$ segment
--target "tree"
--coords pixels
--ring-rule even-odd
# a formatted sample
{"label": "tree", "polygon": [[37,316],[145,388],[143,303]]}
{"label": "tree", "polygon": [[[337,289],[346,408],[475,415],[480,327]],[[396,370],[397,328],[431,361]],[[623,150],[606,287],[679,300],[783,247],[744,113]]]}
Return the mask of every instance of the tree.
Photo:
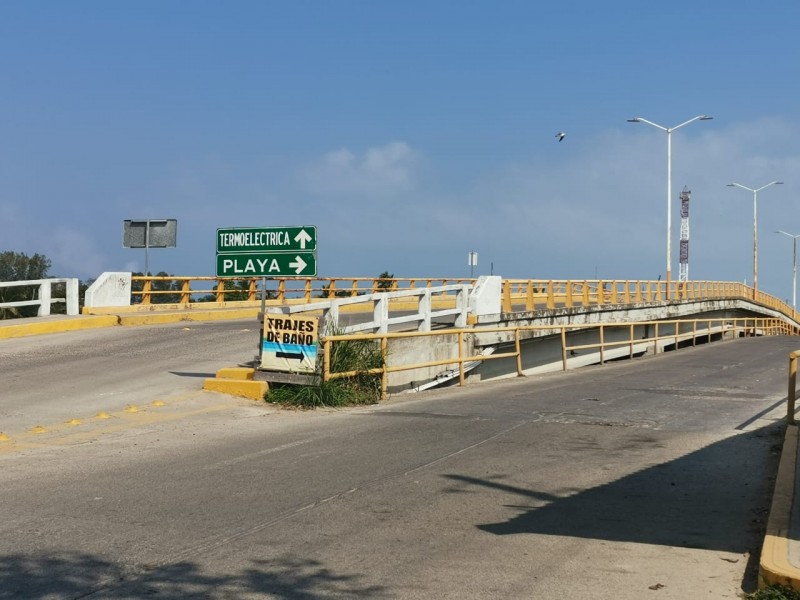
{"label": "tree", "polygon": [[[251,279],[226,279],[223,283],[225,292],[223,301],[229,302],[236,301],[248,301],[250,297],[249,291]],[[199,297],[199,302],[217,302],[217,295],[214,293]],[[265,299],[273,299],[278,295],[272,290],[267,290]],[[262,290],[257,290],[255,299],[260,300],[262,296]]]}
{"label": "tree", "polygon": [[[51,261],[46,256],[38,254],[29,257],[25,254],[11,251],[0,252],[0,281],[8,282],[44,279],[48,277],[48,272],[51,266]],[[36,300],[38,295],[38,286],[33,286],[0,287],[0,303]],[[37,312],[37,306],[16,307],[0,308],[0,319],[36,316]]]}
{"label": "tree", "polygon": [[395,286],[394,275],[387,271],[383,271],[378,277],[376,284],[377,289],[381,291],[388,291],[392,290]]}

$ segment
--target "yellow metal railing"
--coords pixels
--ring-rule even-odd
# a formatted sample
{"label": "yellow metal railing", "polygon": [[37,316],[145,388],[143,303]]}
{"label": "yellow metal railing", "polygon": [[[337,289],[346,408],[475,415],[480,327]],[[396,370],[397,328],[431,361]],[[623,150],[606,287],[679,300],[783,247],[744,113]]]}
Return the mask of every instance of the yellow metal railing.
{"label": "yellow metal railing", "polygon": [[[530,325],[511,327],[494,327],[466,329],[450,329],[425,332],[407,332],[364,334],[332,335],[321,338],[323,358],[322,376],[324,381],[364,374],[381,375],[382,400],[388,395],[388,379],[389,373],[449,365],[459,365],[459,385],[465,385],[465,363],[510,358],[515,358],[517,374],[523,376],[521,342],[523,332],[538,332],[541,336],[554,335],[560,338],[562,370],[567,370],[570,351],[592,349],[598,351],[600,365],[605,362],[605,352],[618,347],[628,347],[630,359],[634,356],[636,348],[652,343],[653,352],[658,352],[659,343],[674,342],[676,349],[682,341],[691,340],[692,346],[707,335],[710,342],[713,335],[724,333],[734,336],[777,335],[800,335],[800,329],[779,318],[720,318],[716,319],[690,319],[585,325]],[[457,337],[457,357],[402,364],[390,364],[389,340],[395,339],[442,336]],[[333,344],[355,340],[374,340],[379,343],[384,360],[382,367],[359,371],[331,372],[331,349]],[[465,335],[470,335],[499,332],[513,336],[514,349],[507,352],[485,355],[481,354],[465,355]],[[598,342],[569,345],[567,334],[575,331],[597,331]],[[607,332],[612,330],[629,332],[627,338],[608,341]],[[652,334],[636,337],[643,327],[652,328]]]}
{"label": "yellow metal railing", "polygon": [[[157,304],[172,308],[184,308],[204,302],[220,305],[238,301],[253,303],[260,299],[265,280],[268,305],[302,304],[325,298],[349,297],[385,291],[394,291],[468,283],[474,283],[473,279],[426,278],[374,278],[362,277],[302,278],[298,277],[260,278],[242,278],[133,276],[132,281],[132,304],[147,306]],[[791,306],[775,297],[738,282],[696,281],[668,283],[660,280],[575,280],[505,279],[502,283],[502,311],[507,312],[551,310],[562,308],[589,307],[651,303],[699,301],[718,299],[739,299],[751,301],[775,310],[796,321],[800,321],[800,314]],[[454,304],[456,294],[450,298]]]}
{"label": "yellow metal railing", "polygon": [[[263,278],[230,278],[167,276],[133,276],[132,281],[132,304],[148,305],[163,303],[183,306],[205,302],[253,301],[260,300]],[[474,283],[473,279],[419,278],[393,278],[389,279],[358,277],[350,278],[313,278],[282,277],[265,279],[269,304],[308,303],[322,298],[349,297],[372,293],[467,283]]]}

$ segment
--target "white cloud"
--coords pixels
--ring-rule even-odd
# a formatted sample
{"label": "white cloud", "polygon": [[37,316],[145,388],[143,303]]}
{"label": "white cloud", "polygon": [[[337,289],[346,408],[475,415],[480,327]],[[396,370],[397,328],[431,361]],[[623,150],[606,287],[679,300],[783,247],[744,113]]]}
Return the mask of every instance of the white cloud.
{"label": "white cloud", "polygon": [[326,195],[354,194],[375,197],[385,196],[408,191],[414,187],[415,170],[419,157],[406,142],[396,141],[383,146],[370,148],[360,156],[345,148],[328,153],[314,164],[307,166],[300,171],[300,181],[303,188],[315,194]]}

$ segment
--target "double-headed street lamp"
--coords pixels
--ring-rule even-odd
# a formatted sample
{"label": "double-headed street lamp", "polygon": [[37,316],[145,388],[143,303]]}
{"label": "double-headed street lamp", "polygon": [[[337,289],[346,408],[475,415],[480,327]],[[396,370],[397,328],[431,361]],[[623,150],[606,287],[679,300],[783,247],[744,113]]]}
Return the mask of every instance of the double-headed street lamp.
{"label": "double-headed street lamp", "polygon": [[797,267],[797,238],[800,237],[800,234],[796,235],[791,234],[781,230],[778,230],[774,233],[779,233],[787,236],[793,239],[793,307],[796,311],[796,289]]}
{"label": "double-headed street lamp", "polygon": [[671,154],[672,156],[671,143],[671,136],[672,132],[688,124],[698,120],[711,120],[713,117],[705,115],[698,115],[678,125],[668,128],[640,117],[635,117],[627,121],[636,123],[640,122],[645,123],[663,131],[667,133],[667,232],[666,265],[667,297],[669,293],[671,278],[671,212],[672,200],[671,195],[672,177]]}
{"label": "double-headed street lamp", "polygon": [[770,186],[784,184],[780,181],[773,181],[757,189],[750,188],[735,182],[728,184],[728,187],[738,187],[744,189],[753,193],[753,285],[754,293],[758,290],[757,281],[757,253],[758,248],[757,239],[757,200],[758,192]]}

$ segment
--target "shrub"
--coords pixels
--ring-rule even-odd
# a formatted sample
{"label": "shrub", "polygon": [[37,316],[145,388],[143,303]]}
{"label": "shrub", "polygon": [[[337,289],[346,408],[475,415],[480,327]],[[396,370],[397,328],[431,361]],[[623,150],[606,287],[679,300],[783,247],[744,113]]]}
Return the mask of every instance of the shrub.
{"label": "shrub", "polygon": [[781,585],[773,585],[757,591],[747,596],[747,600],[800,600],[800,592],[789,587]]}
{"label": "shrub", "polygon": [[369,369],[380,368],[385,364],[377,340],[348,340],[333,343],[331,350],[331,365],[330,369],[332,373],[353,371],[361,371],[355,376],[324,381],[315,385],[303,386],[289,385],[271,388],[267,394],[266,400],[271,403],[305,408],[334,407],[375,404],[381,399],[381,382],[380,375],[366,373]]}

